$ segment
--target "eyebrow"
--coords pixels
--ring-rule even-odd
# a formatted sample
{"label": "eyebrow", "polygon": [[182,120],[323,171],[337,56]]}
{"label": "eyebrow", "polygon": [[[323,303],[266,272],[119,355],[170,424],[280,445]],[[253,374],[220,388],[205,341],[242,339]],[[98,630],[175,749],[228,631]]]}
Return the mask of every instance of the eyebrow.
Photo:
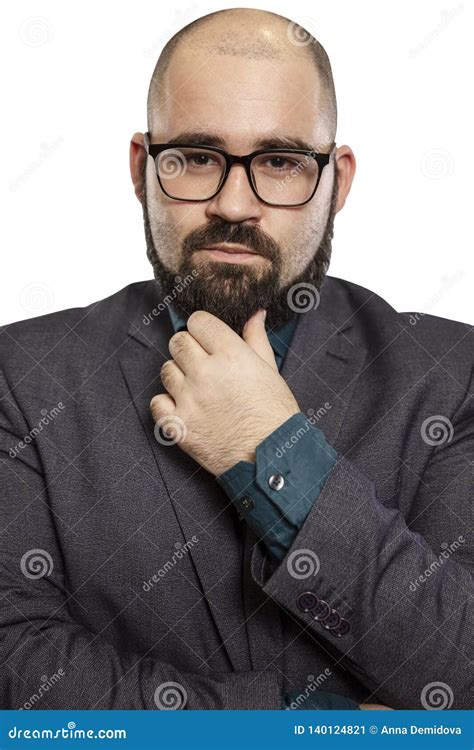
{"label": "eyebrow", "polygon": [[[255,150],[264,149],[299,149],[309,151],[315,151],[314,147],[309,143],[298,137],[272,135],[254,142],[253,147]],[[179,134],[169,141],[176,145],[190,144],[188,145],[207,145],[225,149],[226,142],[223,138],[215,134],[209,132],[195,131],[187,131]]]}

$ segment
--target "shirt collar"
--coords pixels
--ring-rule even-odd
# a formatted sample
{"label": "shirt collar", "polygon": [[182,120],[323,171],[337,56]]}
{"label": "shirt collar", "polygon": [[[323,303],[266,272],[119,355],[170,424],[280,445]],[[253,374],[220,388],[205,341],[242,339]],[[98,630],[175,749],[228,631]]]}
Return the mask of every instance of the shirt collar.
{"label": "shirt collar", "polygon": [[[276,329],[270,331],[266,328],[269,340],[276,356],[278,366],[280,367],[288,349],[296,326],[297,318],[296,312],[292,319]],[[170,303],[168,308],[173,327],[175,332],[187,330],[186,320],[181,316]]]}

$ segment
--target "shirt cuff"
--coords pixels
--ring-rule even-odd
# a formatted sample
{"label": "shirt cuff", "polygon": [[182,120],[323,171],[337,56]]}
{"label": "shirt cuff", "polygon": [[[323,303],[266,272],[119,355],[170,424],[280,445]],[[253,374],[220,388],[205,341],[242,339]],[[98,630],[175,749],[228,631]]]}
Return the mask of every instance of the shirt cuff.
{"label": "shirt cuff", "polygon": [[242,460],[216,478],[240,514],[278,560],[283,558],[321,491],[329,473],[337,459],[337,452],[326,440],[324,434],[301,411],[289,418],[256,447],[256,463]]}

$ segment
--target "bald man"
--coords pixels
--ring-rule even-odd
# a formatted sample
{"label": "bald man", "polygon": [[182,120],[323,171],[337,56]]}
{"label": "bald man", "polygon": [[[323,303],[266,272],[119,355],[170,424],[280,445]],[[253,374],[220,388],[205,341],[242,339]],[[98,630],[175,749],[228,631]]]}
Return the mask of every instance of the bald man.
{"label": "bald man", "polygon": [[[469,708],[472,546],[468,542],[468,509],[473,483],[472,329],[466,325],[423,314],[399,313],[372,291],[328,275],[335,214],[344,206],[355,173],[355,157],[349,146],[336,146],[337,107],[330,62],[321,44],[297,24],[273,13],[233,8],[196,19],[168,41],[157,62],[149,87],[147,132],[134,134],[130,147],[131,176],[143,213],[147,251],[155,279],[133,284],[99,303],[7,326],[2,337],[2,408],[0,419],[4,474],[2,501],[1,653],[6,666],[0,679],[2,707],[66,708],[241,709],[428,708],[441,697],[444,707]],[[58,685],[37,697],[40,681],[58,673]]]}

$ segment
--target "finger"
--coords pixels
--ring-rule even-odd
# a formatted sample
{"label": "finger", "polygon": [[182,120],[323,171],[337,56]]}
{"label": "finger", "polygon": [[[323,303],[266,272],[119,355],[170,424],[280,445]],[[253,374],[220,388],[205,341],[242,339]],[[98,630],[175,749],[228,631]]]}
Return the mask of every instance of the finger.
{"label": "finger", "polygon": [[181,331],[174,334],[170,339],[168,343],[168,347],[171,355],[174,361],[185,375],[190,374],[202,361],[203,357],[208,357],[207,353],[195,338],[188,331]]}
{"label": "finger", "polygon": [[162,418],[174,415],[176,407],[174,399],[167,394],[160,394],[153,397],[150,402],[150,408],[152,416],[155,422],[158,422]]}
{"label": "finger", "polygon": [[172,397],[176,400],[181,390],[185,377],[184,373],[174,360],[166,360],[161,368],[160,373],[161,380],[165,388]]}
{"label": "finger", "polygon": [[232,348],[234,349],[242,344],[242,340],[238,334],[234,331],[225,323],[217,317],[203,310],[199,310],[192,313],[187,322],[187,327],[189,332],[207,353],[212,354],[225,348]]}
{"label": "finger", "polygon": [[184,422],[176,413],[176,405],[172,397],[167,394],[160,394],[153,397],[150,403],[150,409],[155,423],[154,434],[158,442],[165,445],[172,445],[176,443],[180,443],[186,436],[186,428]]}
{"label": "finger", "polygon": [[265,322],[266,310],[258,310],[246,323],[242,332],[242,337],[245,342],[263,359],[274,369],[278,370],[273,349],[272,349],[265,326]]}

